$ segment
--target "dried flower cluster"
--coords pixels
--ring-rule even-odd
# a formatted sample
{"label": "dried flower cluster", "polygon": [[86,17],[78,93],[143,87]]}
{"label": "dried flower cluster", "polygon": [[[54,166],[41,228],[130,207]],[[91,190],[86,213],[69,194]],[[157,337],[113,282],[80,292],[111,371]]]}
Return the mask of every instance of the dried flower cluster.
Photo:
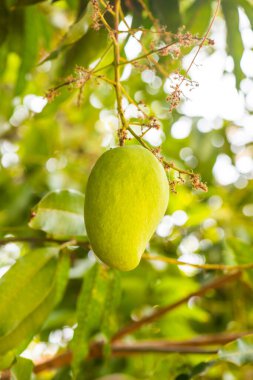
{"label": "dried flower cluster", "polygon": [[[173,192],[176,192],[176,186],[185,182],[181,175],[187,175],[195,189],[200,189],[207,192],[207,185],[200,181],[200,176],[189,171],[178,169],[173,163],[169,163],[165,161],[160,152],[160,148],[153,149],[142,139],[151,128],[160,129],[160,123],[154,115],[150,116],[144,112],[141,106],[143,102],[136,103],[125,90],[119,80],[119,74],[115,76],[115,82],[104,74],[96,73],[105,70],[110,67],[114,67],[118,74],[120,65],[130,64],[140,71],[151,69],[157,72],[166,78],[170,78],[172,82],[171,87],[171,92],[166,99],[169,104],[168,112],[172,112],[179,104],[183,95],[182,84],[191,91],[198,86],[197,82],[191,80],[186,76],[196,57],[196,54],[184,76],[178,71],[171,75],[159,61],[159,57],[168,57],[174,60],[182,56],[182,48],[196,46],[198,46],[198,52],[204,44],[213,45],[213,40],[207,38],[207,33],[204,39],[187,31],[182,26],[176,34],[168,32],[164,26],[160,26],[158,21],[152,15],[143,0],[138,0],[139,4],[143,7],[143,10],[152,21],[154,26],[151,29],[139,28],[132,29],[127,23],[122,11],[118,9],[118,18],[115,16],[117,12],[109,2],[104,0],[92,0],[92,4],[93,10],[92,14],[93,28],[98,31],[101,27],[105,27],[114,47],[114,51],[118,52],[113,63],[101,67],[97,70],[93,69],[88,69],[81,66],[76,66],[73,74],[66,79],[65,82],[53,88],[48,90],[45,96],[51,102],[59,93],[59,89],[64,86],[67,86],[69,90],[75,89],[79,89],[78,104],[81,104],[82,93],[85,83],[93,78],[98,84],[102,81],[110,84],[115,88],[117,100],[122,98],[121,92],[124,93],[130,104],[135,105],[140,113],[140,119],[133,121],[125,119],[124,112],[122,108],[122,104],[117,101],[118,105],[118,114],[121,121],[121,126],[118,131],[118,136],[119,144],[123,145],[130,135],[139,141],[142,145],[151,150],[162,163],[167,170],[171,169],[179,173],[178,178],[170,181],[170,187]],[[137,40],[142,47],[143,54],[132,60],[121,59],[119,55],[119,47],[118,36],[120,32],[118,28],[120,20],[124,23],[130,36]],[[107,18],[107,13],[111,15],[117,21],[113,28]],[[137,125],[141,127],[141,134],[139,135],[132,130],[131,125]],[[137,30],[142,32],[142,37],[137,39],[136,35]],[[150,51],[144,46],[148,44]],[[152,36],[152,40],[150,43],[150,36]]]}

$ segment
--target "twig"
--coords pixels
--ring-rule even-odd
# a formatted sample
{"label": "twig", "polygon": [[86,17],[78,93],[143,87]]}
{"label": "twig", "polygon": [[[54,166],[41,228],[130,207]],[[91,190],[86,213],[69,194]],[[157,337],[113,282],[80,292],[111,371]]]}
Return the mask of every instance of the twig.
{"label": "twig", "polygon": [[[203,335],[198,336],[190,339],[177,341],[173,340],[160,340],[142,341],[131,343],[131,345],[120,342],[111,342],[111,352],[112,356],[123,356],[142,353],[192,353],[205,354],[216,353],[217,349],[210,350],[210,349],[204,349],[198,348],[204,346],[219,346],[227,343],[252,333],[251,331],[246,331],[242,332],[238,332]],[[55,356],[55,357],[47,359],[42,362],[35,364],[34,371],[35,373],[39,373],[45,370],[60,368],[70,364],[72,359],[72,352],[68,350]],[[90,351],[88,359],[97,358],[103,356],[103,343],[97,342],[91,345]]]}
{"label": "twig", "polygon": [[144,253],[142,257],[143,259],[148,260],[160,261],[180,266],[189,266],[200,269],[215,270],[220,270],[231,271],[249,269],[253,268],[253,263],[241,264],[236,265],[218,264],[201,264],[189,263],[185,262],[175,259],[163,256],[157,255],[152,255],[145,253]]}
{"label": "twig", "polygon": [[209,283],[205,285],[198,290],[189,294],[181,299],[172,304],[162,307],[152,313],[150,316],[144,317],[138,321],[133,322],[127,325],[121,329],[113,336],[112,341],[116,341],[129,334],[137,330],[143,326],[152,322],[158,319],[167,313],[175,309],[190,300],[190,298],[198,296],[202,296],[212,289],[217,289],[221,287],[226,283],[234,280],[240,277],[241,272],[237,271],[236,272],[220,277]]}
{"label": "twig", "polygon": [[[209,26],[195,54],[189,66],[186,71],[185,76],[189,73],[190,70],[195,61],[195,60],[204,44],[207,39],[208,36],[215,20],[217,16],[220,6],[221,0],[217,0],[217,5],[213,16]],[[185,80],[184,76],[181,83]]]}
{"label": "twig", "polygon": [[[159,345],[159,342],[150,342],[138,343],[127,344],[119,343],[112,344],[111,349],[111,355],[119,357],[120,356],[126,356],[135,354],[156,353],[179,353],[202,354],[213,354],[217,352],[217,349],[205,349],[193,346],[186,346],[173,344]],[[59,368],[66,366],[70,364],[72,360],[72,351],[67,351],[63,353],[35,365],[34,369],[34,373],[39,373],[47,370]],[[91,346],[90,353],[87,359],[98,358],[103,356],[103,344],[96,343]]]}
{"label": "twig", "polygon": [[[0,239],[0,246],[3,245],[5,245],[9,243],[21,242],[39,243],[47,243],[47,242],[51,243],[68,244],[69,242],[69,240],[63,239],[65,240],[51,238],[47,237],[10,237],[6,238]],[[89,243],[88,242],[72,240],[73,245],[77,245],[85,247],[89,247]]]}
{"label": "twig", "polygon": [[115,3],[115,26],[114,49],[114,66],[115,84],[115,88],[117,103],[117,108],[121,123],[122,124],[118,131],[119,135],[119,142],[121,146],[125,144],[124,143],[126,136],[127,123],[124,114],[122,107],[122,98],[120,80],[120,72],[119,68],[120,58],[120,48],[118,40],[119,15],[120,9],[120,0],[116,0]]}

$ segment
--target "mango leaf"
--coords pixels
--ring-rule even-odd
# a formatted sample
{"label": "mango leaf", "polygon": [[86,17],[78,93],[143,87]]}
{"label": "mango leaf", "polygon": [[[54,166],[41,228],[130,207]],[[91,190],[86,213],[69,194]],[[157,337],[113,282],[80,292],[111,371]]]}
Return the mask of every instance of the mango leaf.
{"label": "mango leaf", "polygon": [[33,367],[33,362],[30,360],[26,358],[22,357],[18,357],[16,360],[16,361],[11,370],[11,376],[12,380],[30,380],[32,375]]}
{"label": "mango leaf", "polygon": [[238,339],[235,341],[227,344],[222,348],[218,351],[218,356],[221,361],[229,362],[234,364],[238,366],[242,366],[246,364],[252,364],[253,362],[253,334],[246,336],[243,338]]}
{"label": "mango leaf", "polygon": [[116,323],[115,318],[115,310],[119,304],[121,293],[121,288],[120,283],[121,277],[119,271],[113,269],[109,270],[109,275],[108,282],[109,282],[107,291],[104,303],[104,309],[101,320],[101,331],[108,339],[112,336],[115,331]]}
{"label": "mango leaf", "polygon": [[73,44],[82,38],[87,32],[91,21],[90,18],[90,12],[86,12],[87,2],[86,0],[86,6],[85,6],[83,11],[78,20],[70,26],[68,31],[62,39],[57,49],[56,49],[48,55],[45,59],[40,62],[40,64],[44,63],[46,61],[51,60],[57,58],[60,53],[68,47],[68,46]]}
{"label": "mango leaf", "polygon": [[21,321],[40,304],[42,299],[47,295],[47,289],[51,289],[51,283],[55,273],[57,262],[56,255],[58,250],[54,248],[37,250],[36,250],[18,260],[6,274],[0,279],[0,336],[3,336],[9,333],[18,326]]}
{"label": "mango leaf", "polygon": [[250,5],[249,1],[245,0],[237,0],[238,5],[242,7],[246,14],[249,19],[249,20],[251,24],[251,28],[253,28],[253,9],[252,2]]}
{"label": "mango leaf", "polygon": [[[64,75],[64,73],[68,72],[74,69],[75,65],[80,65],[86,67],[92,62],[99,58],[106,47],[108,38],[107,33],[104,29],[99,29],[101,30],[96,31],[90,28],[86,34],[78,41],[69,48],[65,55],[63,65],[60,72],[60,75]],[[87,50],[87,45],[89,47]]]}
{"label": "mango leaf", "polygon": [[33,211],[33,216],[29,223],[29,226],[34,229],[38,229],[53,235],[56,236],[85,236],[86,234],[84,223],[84,195],[78,191],[72,190],[58,190],[48,193],[37,205]]}
{"label": "mango leaf", "polygon": [[58,263],[56,275],[56,285],[55,302],[56,304],[60,302],[63,296],[68,280],[69,276],[70,262],[70,256],[68,253],[64,253],[60,255],[60,256]]}
{"label": "mango leaf", "polygon": [[191,33],[195,34],[199,34],[201,37],[207,29],[209,25],[212,13],[212,2],[209,0],[195,0],[193,4],[186,10],[183,20],[187,30],[191,31]]}
{"label": "mango leaf", "polygon": [[[66,281],[62,281],[63,273],[67,274],[66,267],[66,263],[61,260],[57,266],[57,248],[44,248],[33,252],[19,259],[13,267],[1,278],[0,289],[0,294],[5,303],[0,302],[7,310],[1,309],[1,313],[0,360],[0,369],[3,369],[11,365],[16,355],[22,352],[33,337],[40,329],[53,308],[60,299],[59,295],[63,293],[63,286],[66,287]],[[44,285],[43,290],[41,287],[42,271],[44,274]],[[1,319],[7,314],[8,321]],[[10,302],[5,301],[10,296]],[[35,294],[37,297],[36,302],[35,300]],[[31,296],[29,295],[30,290]]]}
{"label": "mango leaf", "polygon": [[201,362],[192,368],[189,373],[183,373],[179,375],[174,379],[177,380],[190,380],[194,378],[198,375],[202,375],[206,373],[209,368],[213,366],[216,362],[217,361],[209,361],[207,362]]}
{"label": "mango leaf", "polygon": [[25,89],[27,81],[27,76],[31,71],[36,63],[38,51],[38,43],[39,33],[38,26],[36,22],[34,22],[37,16],[36,9],[33,7],[29,7],[25,9],[24,18],[25,16],[24,24],[24,28],[22,41],[21,62],[16,83],[15,94],[18,95]]}
{"label": "mango leaf", "polygon": [[167,26],[167,30],[173,32],[177,32],[178,29],[181,25],[181,16],[179,10],[179,1],[177,0],[169,0],[171,1],[163,0],[150,0],[150,8],[154,16],[155,17],[159,20],[160,24],[164,26]]}
{"label": "mango leaf", "polygon": [[230,265],[245,264],[253,263],[253,247],[249,244],[240,239],[233,237],[226,239],[226,244],[225,259],[226,263]]}
{"label": "mango leaf", "polygon": [[243,45],[241,35],[238,31],[239,29],[239,20],[238,5],[237,1],[233,0],[222,0],[222,9],[226,24],[227,34],[227,48],[228,52],[232,57],[234,61],[234,72],[236,79],[237,88],[239,88],[240,81],[243,79],[244,75],[241,69],[240,64],[244,48]]}
{"label": "mango leaf", "polygon": [[[88,353],[89,346],[88,345],[90,335],[100,330],[101,322],[105,314],[105,310],[109,303],[105,301],[109,295],[111,289],[110,284],[112,278],[108,269],[97,263],[85,274],[83,285],[78,299],[77,310],[77,325],[71,345],[73,352],[73,357],[72,366],[73,372],[76,376],[79,371],[79,367],[82,361]],[[116,297],[113,294],[114,302]]]}

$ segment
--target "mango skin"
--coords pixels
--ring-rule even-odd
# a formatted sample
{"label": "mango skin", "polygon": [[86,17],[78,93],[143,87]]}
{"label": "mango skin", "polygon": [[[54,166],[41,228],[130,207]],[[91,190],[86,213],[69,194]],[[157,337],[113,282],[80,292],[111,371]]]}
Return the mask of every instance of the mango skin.
{"label": "mango skin", "polygon": [[104,153],[98,160],[93,168],[89,177],[86,190],[84,211],[85,221],[88,236],[93,250],[99,259],[111,267],[124,271],[132,270],[138,266],[142,255],[159,222],[167,209],[169,197],[169,189],[167,177],[163,166],[151,152],[139,145],[114,148]]}

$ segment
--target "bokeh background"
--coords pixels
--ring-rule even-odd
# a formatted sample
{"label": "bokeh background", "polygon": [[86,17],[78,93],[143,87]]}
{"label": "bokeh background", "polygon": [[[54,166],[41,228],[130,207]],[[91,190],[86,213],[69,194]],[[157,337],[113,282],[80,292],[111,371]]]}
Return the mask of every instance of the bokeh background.
{"label": "bokeh background", "polygon": [[[189,74],[194,86],[182,86],[183,92],[179,106],[170,113],[166,97],[170,95],[176,69],[184,74],[198,47],[182,48],[179,55],[172,53],[165,57],[154,55],[169,75],[163,77],[151,62],[143,61],[142,67],[127,63],[122,71],[121,82],[125,89],[137,102],[143,101],[150,113],[155,114],[161,126],[160,130],[152,129],[143,138],[154,147],[160,146],[163,156],[180,167],[201,174],[209,189],[207,193],[193,189],[188,181],[176,187],[177,193],[171,193],[169,207],[148,248],[149,253],[163,255],[190,263],[203,264],[207,263],[238,264],[251,262],[253,257],[253,194],[252,189],[253,167],[253,30],[253,6],[251,0],[223,0],[209,36],[215,43],[202,48]],[[85,83],[79,103],[77,89],[68,85],[60,89],[59,95],[50,103],[44,96],[47,90],[65,81],[74,71],[76,64],[92,69],[110,43],[104,27],[94,31],[91,20],[92,10],[87,1],[69,0],[54,1],[6,0],[0,4],[0,90],[0,237],[45,236],[28,228],[32,208],[47,192],[57,189],[75,189],[84,193],[88,175],[95,161],[103,151],[118,144],[117,137],[118,122],[114,90],[109,84],[93,79]],[[253,280],[251,271],[245,271],[240,279],[221,290],[213,291],[204,298],[197,297],[128,338],[130,343],[136,339],[185,339],[204,334],[253,330],[252,294]],[[143,261],[137,269],[121,276],[121,300],[114,316],[115,326],[121,326],[131,319],[135,320],[149,314],[156,305],[163,306],[172,303],[222,273],[184,266],[179,267],[156,261]],[[114,373],[125,374],[116,379],[188,379],[197,363],[213,360],[211,356],[171,354],[153,355],[149,354],[104,361],[93,361],[85,364],[86,379],[96,379]],[[75,306],[82,279],[93,258],[91,253],[79,246],[72,268],[65,298],[48,320],[41,334],[30,345],[24,354],[34,360],[50,355],[67,346],[72,337],[76,319]],[[203,36],[211,21],[217,2],[209,0],[184,0],[162,1],[145,2],[161,25],[167,25],[167,30],[175,33],[185,24],[185,31]],[[225,361],[221,361],[213,366],[203,366],[206,375],[197,375],[202,379],[251,379],[253,374],[252,364],[239,368]],[[123,5],[127,22],[133,28],[144,27],[153,31],[153,22],[137,0]],[[31,249],[29,243],[17,243],[4,244],[0,249],[0,273],[4,274],[19,256]],[[127,33],[122,21],[120,27],[121,55],[129,61],[143,53],[141,44]],[[124,97],[123,104],[127,120],[140,118],[139,110]],[[135,36],[148,46],[153,42],[149,34],[137,30]],[[69,379],[69,368],[64,371],[39,378]],[[113,58],[112,48],[102,63],[110,63]],[[113,79],[113,68],[108,68],[105,74]],[[173,181],[176,174],[171,171],[170,176]],[[135,126],[135,131],[139,134],[140,128]]]}

